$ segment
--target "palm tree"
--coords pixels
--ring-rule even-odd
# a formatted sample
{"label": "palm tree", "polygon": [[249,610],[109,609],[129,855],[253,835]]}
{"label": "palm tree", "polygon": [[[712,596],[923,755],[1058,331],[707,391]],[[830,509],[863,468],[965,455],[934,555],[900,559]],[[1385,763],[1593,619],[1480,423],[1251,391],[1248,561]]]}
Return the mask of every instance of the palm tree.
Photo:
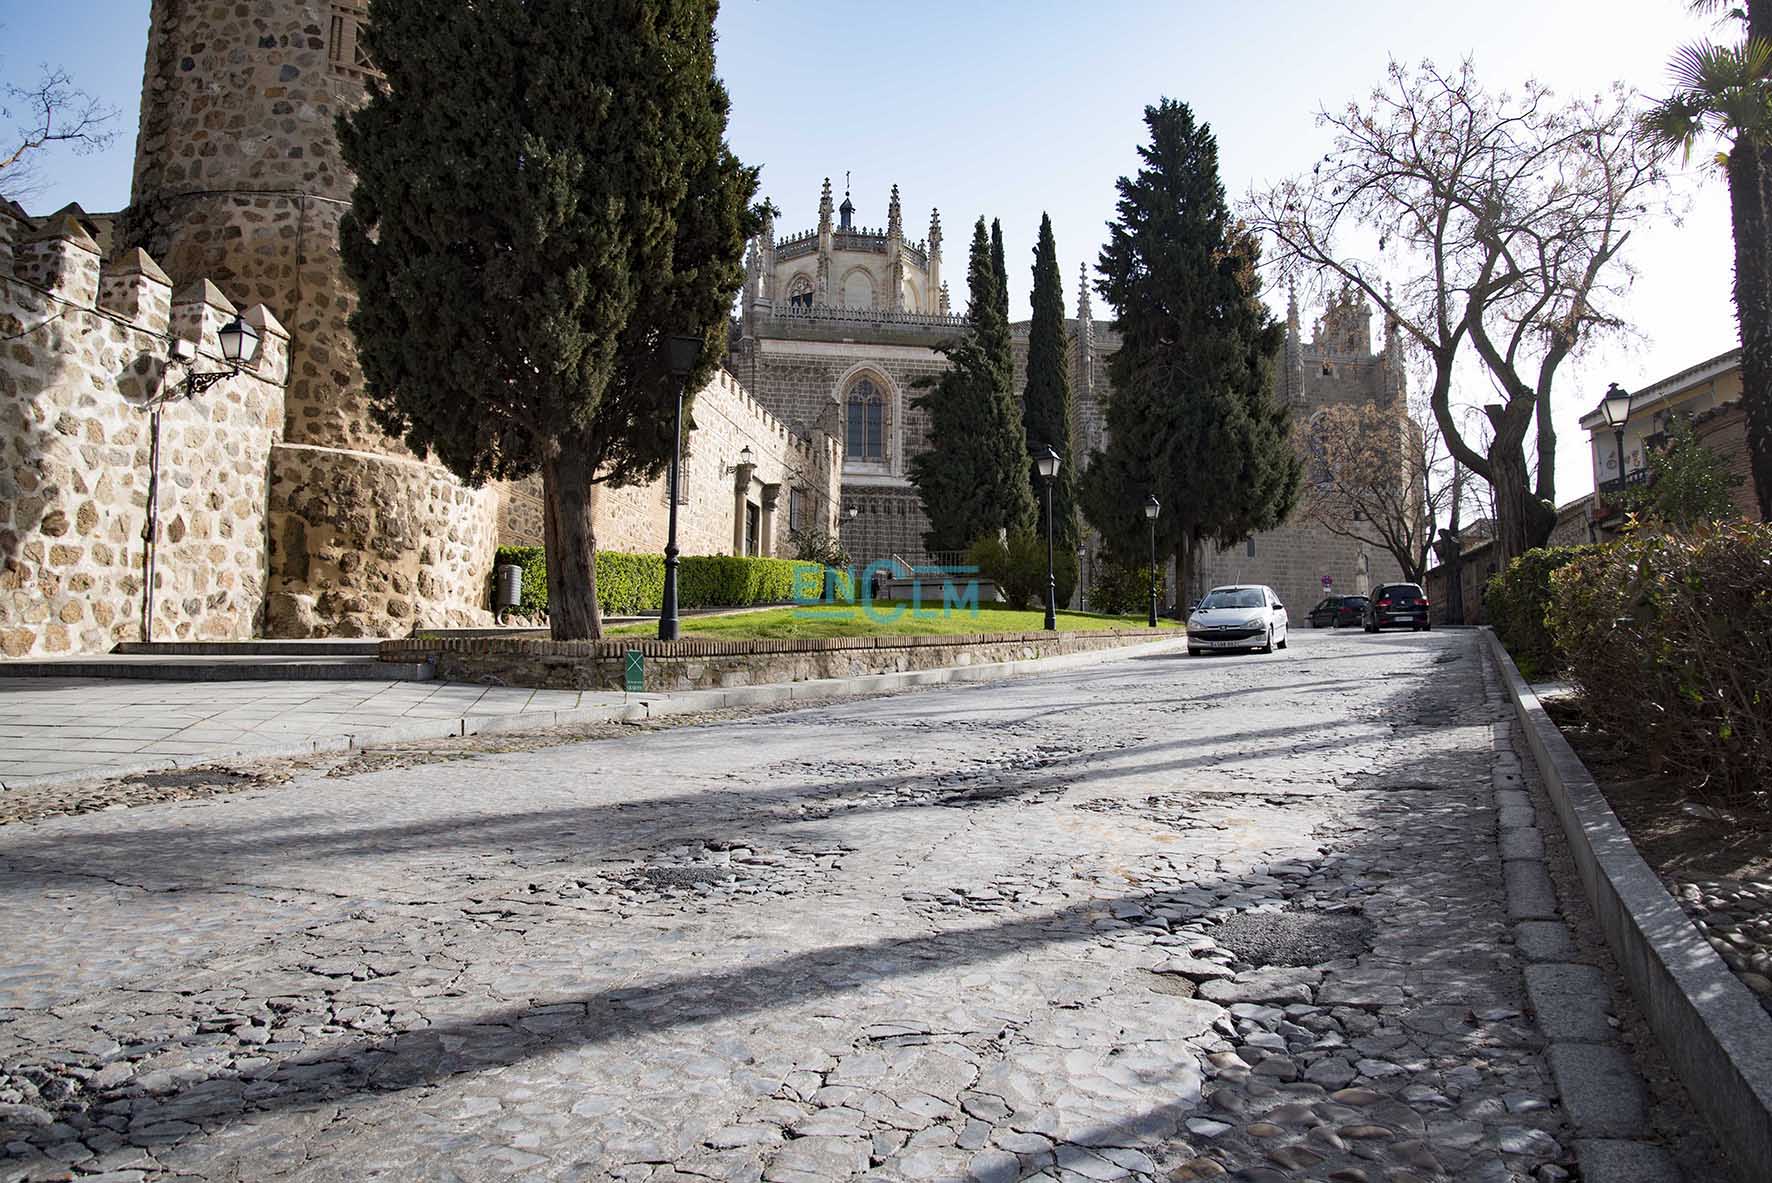
{"label": "palm tree", "polygon": [[[1734,296],[1742,345],[1742,402],[1746,418],[1749,460],[1762,519],[1772,520],[1772,219],[1767,187],[1772,171],[1772,40],[1754,35],[1736,45],[1701,43],[1679,48],[1669,65],[1676,92],[1646,113],[1641,124],[1648,139],[1670,149],[1680,147],[1688,159],[1697,140],[1712,136],[1725,146],[1715,157],[1728,180],[1735,254]],[[1772,24],[1772,2],[1760,0],[1761,18]],[[1720,7],[1710,0],[1699,0],[1694,10]],[[1746,15],[1753,30],[1751,5]]]}

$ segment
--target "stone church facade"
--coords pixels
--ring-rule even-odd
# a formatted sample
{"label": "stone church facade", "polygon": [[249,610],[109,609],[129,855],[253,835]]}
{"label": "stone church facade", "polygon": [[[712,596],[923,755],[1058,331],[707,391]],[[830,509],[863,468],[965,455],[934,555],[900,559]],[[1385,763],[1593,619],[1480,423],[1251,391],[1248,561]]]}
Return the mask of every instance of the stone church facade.
{"label": "stone church facade", "polygon": [[[1371,337],[1373,310],[1361,294],[1346,288],[1331,294],[1308,342],[1303,338],[1296,296],[1289,299],[1284,347],[1276,379],[1276,394],[1291,408],[1294,424],[1307,424],[1313,414],[1335,404],[1373,404],[1405,414],[1406,370],[1399,334],[1392,325],[1375,351]],[[1237,545],[1201,556],[1186,594],[1189,602],[1213,586],[1237,583],[1263,583],[1276,589],[1295,624],[1325,593],[1324,579],[1339,594],[1364,594],[1379,584],[1402,579],[1402,570],[1389,551],[1331,533],[1317,525],[1295,520]]]}
{"label": "stone church facade", "polygon": [[[856,565],[899,560],[912,566],[932,560],[922,540],[928,524],[909,474],[909,460],[929,447],[928,413],[913,405],[921,381],[938,377],[949,365],[937,347],[966,333],[968,320],[953,313],[942,275],[942,229],[938,210],[932,211],[924,240],[906,238],[899,190],[892,186],[884,229],[858,228],[850,195],[836,206],[828,179],[820,196],[816,228],[778,238],[772,215],[747,255],[746,284],[726,366],[770,412],[796,429],[837,440],[841,449],[841,502],[845,511],[840,536]],[[1076,406],[1071,463],[1078,463],[1103,439],[1102,396],[1107,388],[1106,359],[1119,345],[1109,324],[1091,318],[1086,278],[1079,286],[1078,316],[1069,321]],[[1028,324],[1013,324],[1016,390],[1025,385]]]}

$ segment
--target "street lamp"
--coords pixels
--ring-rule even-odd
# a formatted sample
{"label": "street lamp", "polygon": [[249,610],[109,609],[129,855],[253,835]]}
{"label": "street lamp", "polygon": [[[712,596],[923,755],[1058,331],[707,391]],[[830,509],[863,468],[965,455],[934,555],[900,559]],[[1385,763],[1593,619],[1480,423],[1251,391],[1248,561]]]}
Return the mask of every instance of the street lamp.
{"label": "street lamp", "polygon": [[1148,496],[1144,506],[1144,513],[1149,525],[1150,551],[1150,580],[1148,626],[1153,629],[1157,627],[1157,608],[1158,596],[1156,570],[1156,555],[1155,526],[1160,513],[1160,502],[1153,494]]}
{"label": "street lamp", "polygon": [[680,468],[682,437],[683,402],[689,377],[699,363],[703,346],[701,337],[675,335],[665,338],[668,370],[678,384],[675,417],[675,441],[669,467],[669,503],[667,544],[665,549],[664,582],[658,638],[665,642],[679,639],[678,581],[679,551],[677,544]]}
{"label": "street lamp", "polygon": [[158,526],[158,473],[162,409],[167,403],[180,399],[192,400],[220,381],[238,374],[255,355],[260,338],[258,331],[238,314],[217,333],[223,359],[229,367],[225,370],[198,372],[193,368],[198,354],[197,343],[181,338],[172,339],[168,348],[171,360],[184,366],[186,371],[182,381],[173,386],[163,386],[161,392],[146,403],[150,416],[150,473],[146,499],[146,518],[141,536],[144,542],[141,635],[144,642],[152,640],[152,630]]}
{"label": "street lamp", "polygon": [[1053,486],[1061,465],[1061,457],[1048,445],[1036,458],[1036,467],[1044,482],[1046,517],[1048,582],[1044,626],[1047,631],[1056,631],[1056,588],[1053,551],[1054,527],[1052,508]]}
{"label": "street lamp", "polygon": [[1624,429],[1631,410],[1632,395],[1614,383],[1610,384],[1600,406],[1601,412],[1608,425],[1614,430],[1618,464],[1618,482],[1622,490],[1625,474]]}

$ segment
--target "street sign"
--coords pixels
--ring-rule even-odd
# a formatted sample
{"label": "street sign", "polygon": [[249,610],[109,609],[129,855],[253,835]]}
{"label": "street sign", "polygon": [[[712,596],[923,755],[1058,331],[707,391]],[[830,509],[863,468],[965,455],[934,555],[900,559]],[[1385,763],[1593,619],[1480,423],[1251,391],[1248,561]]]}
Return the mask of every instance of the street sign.
{"label": "street sign", "polygon": [[643,654],[638,650],[628,650],[625,655],[626,659],[625,668],[625,690],[629,693],[641,693],[644,687]]}
{"label": "street sign", "polygon": [[1333,578],[1329,575],[1323,575],[1321,578],[1321,585],[1324,593],[1328,593],[1332,591],[1333,583]]}

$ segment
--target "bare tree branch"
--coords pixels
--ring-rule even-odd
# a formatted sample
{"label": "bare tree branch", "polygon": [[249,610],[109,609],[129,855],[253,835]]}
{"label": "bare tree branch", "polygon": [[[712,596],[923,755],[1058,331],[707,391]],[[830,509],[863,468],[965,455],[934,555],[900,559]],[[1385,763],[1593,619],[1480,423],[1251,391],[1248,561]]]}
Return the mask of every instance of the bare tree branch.
{"label": "bare tree branch", "polygon": [[[1495,489],[1504,551],[1511,555],[1543,542],[1555,522],[1555,435],[1550,412],[1558,367],[1595,336],[1624,329],[1618,305],[1632,277],[1619,252],[1664,189],[1663,156],[1635,134],[1635,96],[1619,86],[1592,98],[1559,103],[1545,86],[1529,82],[1518,95],[1486,91],[1468,59],[1452,71],[1392,62],[1385,80],[1365,100],[1319,114],[1334,138],[1331,149],[1310,172],[1248,197],[1245,217],[1277,244],[1268,259],[1282,273],[1350,285],[1363,293],[1431,365],[1427,400],[1447,454]],[[1452,399],[1455,373],[1467,340],[1502,397],[1483,409],[1488,441],[1481,448],[1459,423]],[[1536,485],[1525,449],[1535,431]]]}
{"label": "bare tree branch", "polygon": [[28,86],[6,83],[0,103],[0,119],[15,126],[10,138],[0,148],[0,191],[14,196],[27,188],[37,154],[56,146],[66,146],[81,155],[107,148],[118,133],[108,125],[118,116],[117,110],[74,86],[67,72],[44,65],[37,80]]}

